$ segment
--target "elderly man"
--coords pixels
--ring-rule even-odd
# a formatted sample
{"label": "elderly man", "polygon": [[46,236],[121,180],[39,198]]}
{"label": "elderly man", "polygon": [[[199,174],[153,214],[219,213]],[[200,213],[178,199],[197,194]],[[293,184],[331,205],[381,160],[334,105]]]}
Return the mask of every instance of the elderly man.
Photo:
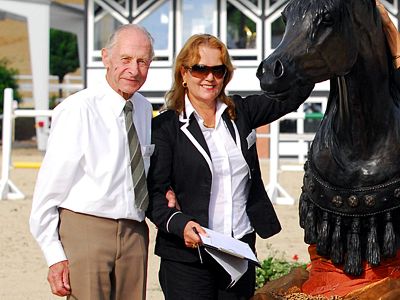
{"label": "elderly man", "polygon": [[147,225],[144,221],[148,198],[145,176],[153,149],[150,145],[152,106],[138,91],[145,82],[154,53],[152,39],[145,29],[137,25],[129,24],[120,27],[112,36],[102,52],[102,61],[107,71],[105,81],[93,88],[88,88],[65,99],[54,111],[48,146],[37,181],[34,194],[30,222],[31,232],[41,247],[49,267],[48,279],[53,294],[81,300],[96,299],[145,299],[149,234]]}

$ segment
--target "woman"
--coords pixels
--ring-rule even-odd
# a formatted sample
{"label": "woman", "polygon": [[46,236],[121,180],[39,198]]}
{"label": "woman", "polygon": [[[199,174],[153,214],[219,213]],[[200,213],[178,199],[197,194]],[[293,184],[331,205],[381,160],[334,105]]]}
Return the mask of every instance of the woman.
{"label": "woman", "polygon": [[[226,46],[216,37],[206,34],[191,36],[178,55],[175,61],[173,86],[166,96],[167,110],[153,120],[152,141],[155,147],[148,176],[148,184],[150,201],[148,216],[158,227],[155,251],[161,258],[159,280],[166,299],[249,299],[253,294],[255,286],[255,265],[249,265],[247,271],[233,287],[228,288],[230,281],[229,275],[201,248],[203,263],[200,262],[197,246],[201,241],[198,234],[205,234],[203,226],[247,242],[255,251],[256,232],[261,238],[267,238],[279,232],[281,227],[263,185],[256,148],[255,128],[267,124],[296,109],[309,95],[314,86],[309,86],[291,95],[284,101],[273,100],[264,95],[254,95],[243,98],[237,95],[229,97],[225,94],[225,88],[233,76],[233,68]],[[165,194],[170,187],[175,192],[179,208],[166,206]]]}

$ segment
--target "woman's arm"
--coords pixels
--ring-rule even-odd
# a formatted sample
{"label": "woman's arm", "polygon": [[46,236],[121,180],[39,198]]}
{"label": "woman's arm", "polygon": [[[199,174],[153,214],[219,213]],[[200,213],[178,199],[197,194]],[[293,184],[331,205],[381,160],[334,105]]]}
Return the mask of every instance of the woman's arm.
{"label": "woman's arm", "polygon": [[397,70],[400,66],[400,34],[390,18],[389,14],[383,5],[379,0],[376,0],[376,4],[381,16],[383,28],[392,56],[393,60],[393,65]]}
{"label": "woman's arm", "polygon": [[233,97],[236,107],[239,113],[244,113],[249,119],[252,128],[254,129],[272,122],[291,112],[295,111],[310,95],[315,85],[309,85],[307,86],[293,86],[290,93],[285,100],[279,100],[272,98],[265,94],[257,95],[250,95],[245,98],[235,95]]}

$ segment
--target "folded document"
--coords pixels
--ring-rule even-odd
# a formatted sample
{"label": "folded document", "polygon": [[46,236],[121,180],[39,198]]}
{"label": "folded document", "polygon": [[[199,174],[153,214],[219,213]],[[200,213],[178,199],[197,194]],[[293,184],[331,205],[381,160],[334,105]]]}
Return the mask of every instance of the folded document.
{"label": "folded document", "polygon": [[232,280],[230,286],[233,286],[247,270],[249,261],[260,267],[260,263],[251,249],[248,244],[234,238],[206,228],[204,228],[208,236],[200,235],[201,239],[206,251],[230,274]]}

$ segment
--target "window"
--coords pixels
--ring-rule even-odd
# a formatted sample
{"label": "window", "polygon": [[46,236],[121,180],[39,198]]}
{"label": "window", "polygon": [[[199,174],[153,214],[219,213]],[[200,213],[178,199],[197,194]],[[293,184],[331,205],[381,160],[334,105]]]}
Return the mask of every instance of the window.
{"label": "window", "polygon": [[101,50],[105,45],[109,37],[114,31],[118,26],[123,25],[119,21],[112,16],[108,11],[104,9],[100,6],[95,3],[94,8],[94,14],[95,12],[94,21],[94,50]]}
{"label": "window", "polygon": [[88,2],[88,65],[100,66],[101,56],[100,50],[104,47],[110,35],[121,25],[131,23],[136,23],[146,28],[154,38],[154,47],[156,56],[155,60],[162,61],[172,61],[172,31],[173,27],[172,12],[172,0],[166,0],[158,1],[150,0],[92,0]]}
{"label": "window", "polygon": [[240,11],[237,7],[233,6],[231,3],[227,3],[227,43],[228,49],[256,49],[256,36],[257,32],[256,27],[256,23],[254,22]]}
{"label": "window", "polygon": [[169,34],[170,14],[171,5],[169,1],[168,1],[161,5],[157,8],[151,11],[149,15],[139,22],[139,24],[147,29],[150,33],[154,39],[154,48],[157,53],[157,50],[168,50],[170,45]]}
{"label": "window", "polygon": [[181,28],[182,32],[181,39],[182,46],[185,42],[191,35],[199,33],[207,33],[211,34],[216,35],[216,29],[215,25],[216,21],[214,15],[216,11],[216,0],[204,0],[200,1],[196,0],[182,0],[182,24]]}
{"label": "window", "polygon": [[136,0],[137,4],[137,7],[139,7],[146,3],[147,1],[147,3],[151,1],[152,0]]}

